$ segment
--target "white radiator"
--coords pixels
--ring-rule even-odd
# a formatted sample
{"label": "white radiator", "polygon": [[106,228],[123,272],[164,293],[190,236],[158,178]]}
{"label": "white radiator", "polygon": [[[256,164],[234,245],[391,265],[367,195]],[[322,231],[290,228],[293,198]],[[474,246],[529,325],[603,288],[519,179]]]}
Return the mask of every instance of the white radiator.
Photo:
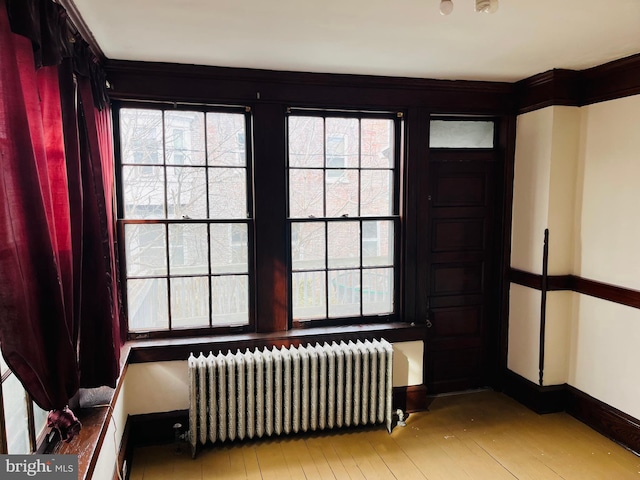
{"label": "white radiator", "polygon": [[188,362],[190,384],[189,439],[194,457],[198,444],[257,438],[261,437],[369,424],[386,423],[387,430],[391,433],[392,411],[392,373],[393,351],[391,344],[383,340],[361,341],[286,347],[222,354],[195,357],[191,355]]}

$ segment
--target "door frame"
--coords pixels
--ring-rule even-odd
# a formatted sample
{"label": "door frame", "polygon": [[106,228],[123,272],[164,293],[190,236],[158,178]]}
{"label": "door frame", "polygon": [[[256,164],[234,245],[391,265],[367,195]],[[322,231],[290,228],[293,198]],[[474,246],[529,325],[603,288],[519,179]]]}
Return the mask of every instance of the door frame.
{"label": "door frame", "polygon": [[[407,244],[407,248],[415,262],[415,290],[411,299],[413,303],[406,306],[406,313],[412,312],[416,323],[427,324],[429,295],[431,284],[430,272],[431,260],[431,234],[429,227],[431,221],[429,206],[419,205],[421,186],[429,185],[432,150],[428,147],[430,121],[436,119],[462,120],[487,119],[495,122],[493,151],[496,157],[494,215],[492,260],[495,272],[494,278],[497,283],[497,292],[492,300],[496,321],[487,323],[486,342],[487,359],[486,372],[487,386],[499,390],[503,389],[507,367],[508,341],[508,326],[512,214],[516,119],[516,114],[469,116],[447,116],[421,109],[410,116],[408,124],[408,174],[410,179],[407,200],[407,217],[410,222],[405,232],[414,234],[415,245]],[[426,338],[423,360],[423,385],[428,386],[429,369]],[[427,242],[428,248],[420,248],[420,242]],[[419,135],[419,145],[414,139]]]}

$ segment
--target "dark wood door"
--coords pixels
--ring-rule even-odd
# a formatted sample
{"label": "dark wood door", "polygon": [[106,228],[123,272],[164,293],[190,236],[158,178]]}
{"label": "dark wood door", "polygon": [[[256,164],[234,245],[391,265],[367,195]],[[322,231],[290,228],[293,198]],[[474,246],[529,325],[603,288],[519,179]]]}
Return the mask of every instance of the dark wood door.
{"label": "dark wood door", "polygon": [[428,328],[426,347],[425,379],[430,393],[457,391],[488,385],[493,355],[489,350],[494,343],[488,336],[493,329],[490,322],[497,322],[498,284],[495,273],[497,262],[494,242],[498,237],[495,232],[496,195],[496,152],[483,150],[430,150],[427,187],[422,195],[421,204],[426,222],[425,231],[428,242],[421,266],[425,289],[423,298]]}

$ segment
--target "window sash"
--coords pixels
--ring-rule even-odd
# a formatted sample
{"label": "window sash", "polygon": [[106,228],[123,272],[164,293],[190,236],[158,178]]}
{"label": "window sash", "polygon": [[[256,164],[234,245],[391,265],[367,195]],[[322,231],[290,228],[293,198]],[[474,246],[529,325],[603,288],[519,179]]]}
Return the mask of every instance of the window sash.
{"label": "window sash", "polygon": [[[129,335],[140,338],[151,332],[246,327],[252,325],[253,273],[251,253],[253,236],[250,147],[246,140],[250,135],[251,126],[248,109],[185,105],[141,104],[125,102],[114,110],[118,183],[118,225],[124,293],[123,300],[129,321]],[[122,131],[123,114],[134,116],[140,113],[154,118],[160,132],[151,132],[144,147],[153,153],[139,156],[148,160],[140,164],[134,155],[125,152],[124,143],[132,140],[124,138],[127,133]],[[127,210],[127,173],[136,175],[142,184],[147,181],[144,177],[153,171],[156,176],[155,197],[159,206],[146,214]],[[202,192],[192,199],[201,206],[190,212],[180,212],[172,206],[185,203],[182,199],[174,200],[169,190],[172,179],[179,181],[179,175],[200,178]],[[213,266],[212,246],[216,241],[214,233],[227,225],[231,231],[244,228],[244,242],[236,235],[230,233],[228,258],[237,263],[226,270]],[[233,185],[227,187],[231,192],[222,193],[221,200],[213,197],[220,185],[218,177],[233,172],[245,192],[240,202],[223,202],[239,190]],[[133,228],[137,226],[157,226],[162,237],[155,246],[141,243],[144,238],[134,240]],[[215,287],[234,291],[235,308],[240,310],[234,315],[232,304],[222,305]],[[186,259],[186,241],[199,243],[189,251],[200,250],[200,266],[192,266]],[[157,268],[134,271],[126,263],[155,261]],[[132,308],[139,312],[153,311],[152,320],[136,321]],[[126,241],[131,239],[146,256],[146,261],[139,256],[130,259],[132,244]],[[181,226],[199,232],[195,237],[183,238]],[[182,295],[176,295],[177,290],[184,289],[192,302],[185,302]],[[195,120],[197,131],[190,130],[189,120]],[[168,116],[174,124],[168,129]],[[237,288],[245,288],[245,295],[239,292]],[[180,124],[181,115],[186,121]]]}
{"label": "window sash", "polygon": [[[299,149],[291,144],[291,124],[289,124],[288,135],[289,152],[287,162],[289,192],[294,191],[291,182],[296,180],[296,172],[318,172],[317,178],[324,178],[321,197],[322,213],[318,208],[308,216],[294,210],[292,195],[288,197],[288,222],[290,260],[289,271],[290,284],[289,289],[290,316],[293,325],[347,323],[367,317],[371,320],[397,315],[399,293],[397,288],[400,273],[399,262],[400,229],[399,204],[399,172],[401,136],[400,117],[389,114],[371,114],[334,112],[290,110],[288,117],[313,117],[309,122],[321,119],[323,123],[322,142],[312,140],[309,149],[313,154],[305,163],[294,157]],[[358,193],[356,215],[331,216],[327,210],[327,190],[330,183],[351,181],[344,172],[356,172],[358,183],[363,176],[363,172],[389,172],[390,182],[390,205],[385,215],[365,215],[362,208],[362,194]],[[387,165],[370,165],[363,162],[362,122],[370,119],[383,119],[391,122],[393,132],[390,138],[392,159]],[[373,239],[362,236],[362,223],[372,221],[384,221],[393,225],[394,234],[389,240],[393,249],[392,258],[388,265],[364,265],[363,260],[363,245]],[[360,227],[357,257],[351,264],[329,266],[329,248],[328,231],[335,222],[352,222]],[[324,247],[314,247],[318,251],[323,250],[324,260],[314,257],[307,266],[295,259],[296,235],[300,226],[310,223],[320,225],[324,230]],[[389,289],[391,294],[390,307],[378,312],[365,302],[377,296],[373,291],[365,292],[365,277],[369,277],[382,269],[390,270],[391,285]],[[327,132],[326,121],[330,118],[350,118],[358,121],[358,138],[357,165],[351,160],[346,160],[349,148],[348,134],[338,141],[338,134]],[[351,284],[357,279],[357,286],[340,286],[341,278]],[[341,160],[340,169],[332,162],[337,155]],[[319,120],[313,128],[319,130]]]}

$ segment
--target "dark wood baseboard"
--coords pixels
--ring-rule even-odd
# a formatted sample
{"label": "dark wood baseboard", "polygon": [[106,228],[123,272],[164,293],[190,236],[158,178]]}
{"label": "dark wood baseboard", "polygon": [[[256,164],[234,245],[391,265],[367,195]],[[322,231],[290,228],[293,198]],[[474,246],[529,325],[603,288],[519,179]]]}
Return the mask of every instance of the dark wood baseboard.
{"label": "dark wood baseboard", "polygon": [[[116,463],[116,470],[114,473],[113,480],[128,480],[130,472],[131,462],[132,462],[134,445],[131,441],[131,427],[130,416],[128,416],[123,433]],[[126,461],[127,467],[127,471],[123,473],[123,467]],[[123,476],[120,478],[119,472]]]}
{"label": "dark wood baseboard", "polygon": [[571,386],[566,385],[566,411],[579,420],[619,444],[637,454],[640,454],[640,420],[633,417]]}
{"label": "dark wood baseboard", "polygon": [[629,415],[567,384],[541,387],[513,372],[508,370],[505,376],[505,393],[534,411],[541,414],[565,411],[588,426],[615,442],[639,455],[640,453],[640,420]]}
{"label": "dark wood baseboard", "polygon": [[508,395],[537,413],[542,414],[560,412],[565,410],[566,402],[566,385],[540,386],[507,369],[504,379],[504,392]]}
{"label": "dark wood baseboard", "polygon": [[174,425],[180,423],[179,433],[183,433],[188,430],[189,426],[188,415],[188,410],[177,410],[168,412],[146,414],[129,416],[129,420],[131,424],[131,434],[130,441],[136,446],[142,446],[164,444],[175,442],[175,436]]}
{"label": "dark wood baseboard", "polygon": [[[188,410],[177,410],[175,411],[135,415],[128,415],[124,430],[116,465],[119,472],[122,472],[125,461],[127,465],[126,476],[121,480],[127,480],[133,466],[133,451],[135,447],[166,444],[171,443],[175,441],[175,436],[174,425],[179,423],[183,426],[179,429],[181,434],[188,430]],[[114,480],[119,480],[118,473],[114,472]]]}
{"label": "dark wood baseboard", "polygon": [[423,411],[428,409],[427,393],[427,389],[425,385],[415,385],[417,386],[394,387],[392,404],[394,408],[399,408],[406,412],[410,412]]}

